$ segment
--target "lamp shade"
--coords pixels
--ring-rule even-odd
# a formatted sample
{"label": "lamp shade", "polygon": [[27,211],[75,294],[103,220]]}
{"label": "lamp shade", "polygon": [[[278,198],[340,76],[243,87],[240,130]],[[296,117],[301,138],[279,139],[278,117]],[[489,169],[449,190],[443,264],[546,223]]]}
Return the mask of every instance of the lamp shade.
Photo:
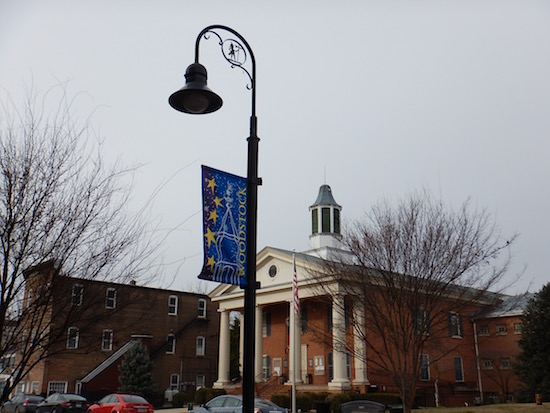
{"label": "lamp shade", "polygon": [[175,109],[184,113],[197,114],[204,114],[213,112],[219,109],[223,103],[222,99],[215,93],[207,87],[207,72],[204,66],[198,63],[193,63],[187,69],[185,75],[186,83],[184,87],[172,94],[169,98],[169,104]]}

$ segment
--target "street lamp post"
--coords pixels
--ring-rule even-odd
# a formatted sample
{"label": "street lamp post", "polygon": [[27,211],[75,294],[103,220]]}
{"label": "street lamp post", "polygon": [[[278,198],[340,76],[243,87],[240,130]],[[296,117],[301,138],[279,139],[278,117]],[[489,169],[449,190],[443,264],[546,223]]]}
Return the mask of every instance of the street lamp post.
{"label": "street lamp post", "polygon": [[[257,135],[256,100],[256,67],[254,54],[246,40],[236,31],[226,26],[220,25],[212,25],[203,29],[197,37],[195,47],[195,62],[188,67],[185,75],[186,83],[184,87],[171,95],[169,99],[170,105],[175,109],[182,112],[194,114],[202,114],[214,112],[222,106],[222,99],[207,87],[207,71],[199,62],[199,49],[201,38],[208,38],[211,33],[217,37],[224,57],[232,66],[241,68],[249,77],[252,100],[252,109],[250,119],[250,135],[248,139],[247,191],[247,232],[246,237],[247,253],[246,257],[247,273],[247,284],[244,288],[244,334],[242,390],[243,400],[243,413],[252,413],[254,409],[254,381],[255,321],[256,291],[257,287],[256,278],[257,200],[257,187],[261,184],[261,180],[258,176],[258,149],[259,139]],[[224,31],[236,36],[238,40],[231,38],[224,39],[217,31]],[[251,73],[244,66],[249,55],[251,63]]]}

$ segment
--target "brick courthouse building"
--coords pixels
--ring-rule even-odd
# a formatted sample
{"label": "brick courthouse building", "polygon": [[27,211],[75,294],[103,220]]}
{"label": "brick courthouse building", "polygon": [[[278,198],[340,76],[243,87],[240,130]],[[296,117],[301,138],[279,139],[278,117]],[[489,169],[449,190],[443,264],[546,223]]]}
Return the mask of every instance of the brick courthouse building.
{"label": "brick courthouse building", "polygon": [[[332,300],[348,300],[343,292],[320,298],[316,282],[331,283],[330,279],[324,278],[320,281],[311,276],[310,272],[340,246],[340,218],[341,206],[336,203],[328,185],[322,185],[316,202],[311,206],[311,251],[295,254],[289,250],[267,247],[257,254],[257,279],[262,287],[257,292],[255,356],[255,377],[259,391],[271,382],[271,393],[279,382],[278,391],[288,391],[289,380],[296,364],[298,391],[398,391],[389,375],[378,372],[370,364],[366,347],[343,317],[363,317],[360,308],[350,301],[346,316],[336,309],[344,306]],[[510,368],[519,349],[517,343],[521,335],[520,315],[526,301],[516,297],[501,295],[498,306],[485,311],[483,318],[471,318],[476,308],[462,314],[449,312],[449,335],[441,340],[440,346],[454,349],[436,360],[436,349],[427,346],[423,355],[417,399],[421,405],[433,406],[437,399],[440,404],[449,406],[515,400],[520,384]],[[230,314],[243,313],[243,290],[231,285],[219,285],[209,296],[218,305],[221,317],[218,376],[214,387],[233,388],[229,374],[229,324]],[[300,332],[293,335],[291,327],[294,323],[292,286],[293,272],[293,257],[295,255],[300,299]],[[346,350],[336,344],[346,341]],[[241,366],[243,345],[241,340],[240,348]],[[338,285],[334,285],[334,291],[338,291]],[[325,332],[321,338],[319,332]]]}

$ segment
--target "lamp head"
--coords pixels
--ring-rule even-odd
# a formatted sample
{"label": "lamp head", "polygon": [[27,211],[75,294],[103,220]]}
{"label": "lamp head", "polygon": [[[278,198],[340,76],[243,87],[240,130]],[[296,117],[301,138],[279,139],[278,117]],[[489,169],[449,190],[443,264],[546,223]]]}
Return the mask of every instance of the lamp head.
{"label": "lamp head", "polygon": [[175,109],[184,113],[197,114],[204,114],[213,112],[217,110],[222,106],[223,102],[221,98],[207,87],[207,72],[204,66],[198,63],[192,63],[186,70],[185,76],[186,82],[185,86],[172,94],[169,98],[169,104]]}

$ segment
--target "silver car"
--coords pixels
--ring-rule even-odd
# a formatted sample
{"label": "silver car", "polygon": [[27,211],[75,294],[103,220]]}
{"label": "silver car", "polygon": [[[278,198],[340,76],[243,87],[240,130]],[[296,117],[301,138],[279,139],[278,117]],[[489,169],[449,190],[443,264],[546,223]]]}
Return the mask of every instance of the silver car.
{"label": "silver car", "polygon": [[[205,404],[193,410],[193,413],[242,413],[242,396],[238,395],[222,395],[213,398]],[[255,398],[255,402],[254,413],[269,413],[273,412],[280,413],[287,413],[287,409],[279,406],[267,399]]]}

